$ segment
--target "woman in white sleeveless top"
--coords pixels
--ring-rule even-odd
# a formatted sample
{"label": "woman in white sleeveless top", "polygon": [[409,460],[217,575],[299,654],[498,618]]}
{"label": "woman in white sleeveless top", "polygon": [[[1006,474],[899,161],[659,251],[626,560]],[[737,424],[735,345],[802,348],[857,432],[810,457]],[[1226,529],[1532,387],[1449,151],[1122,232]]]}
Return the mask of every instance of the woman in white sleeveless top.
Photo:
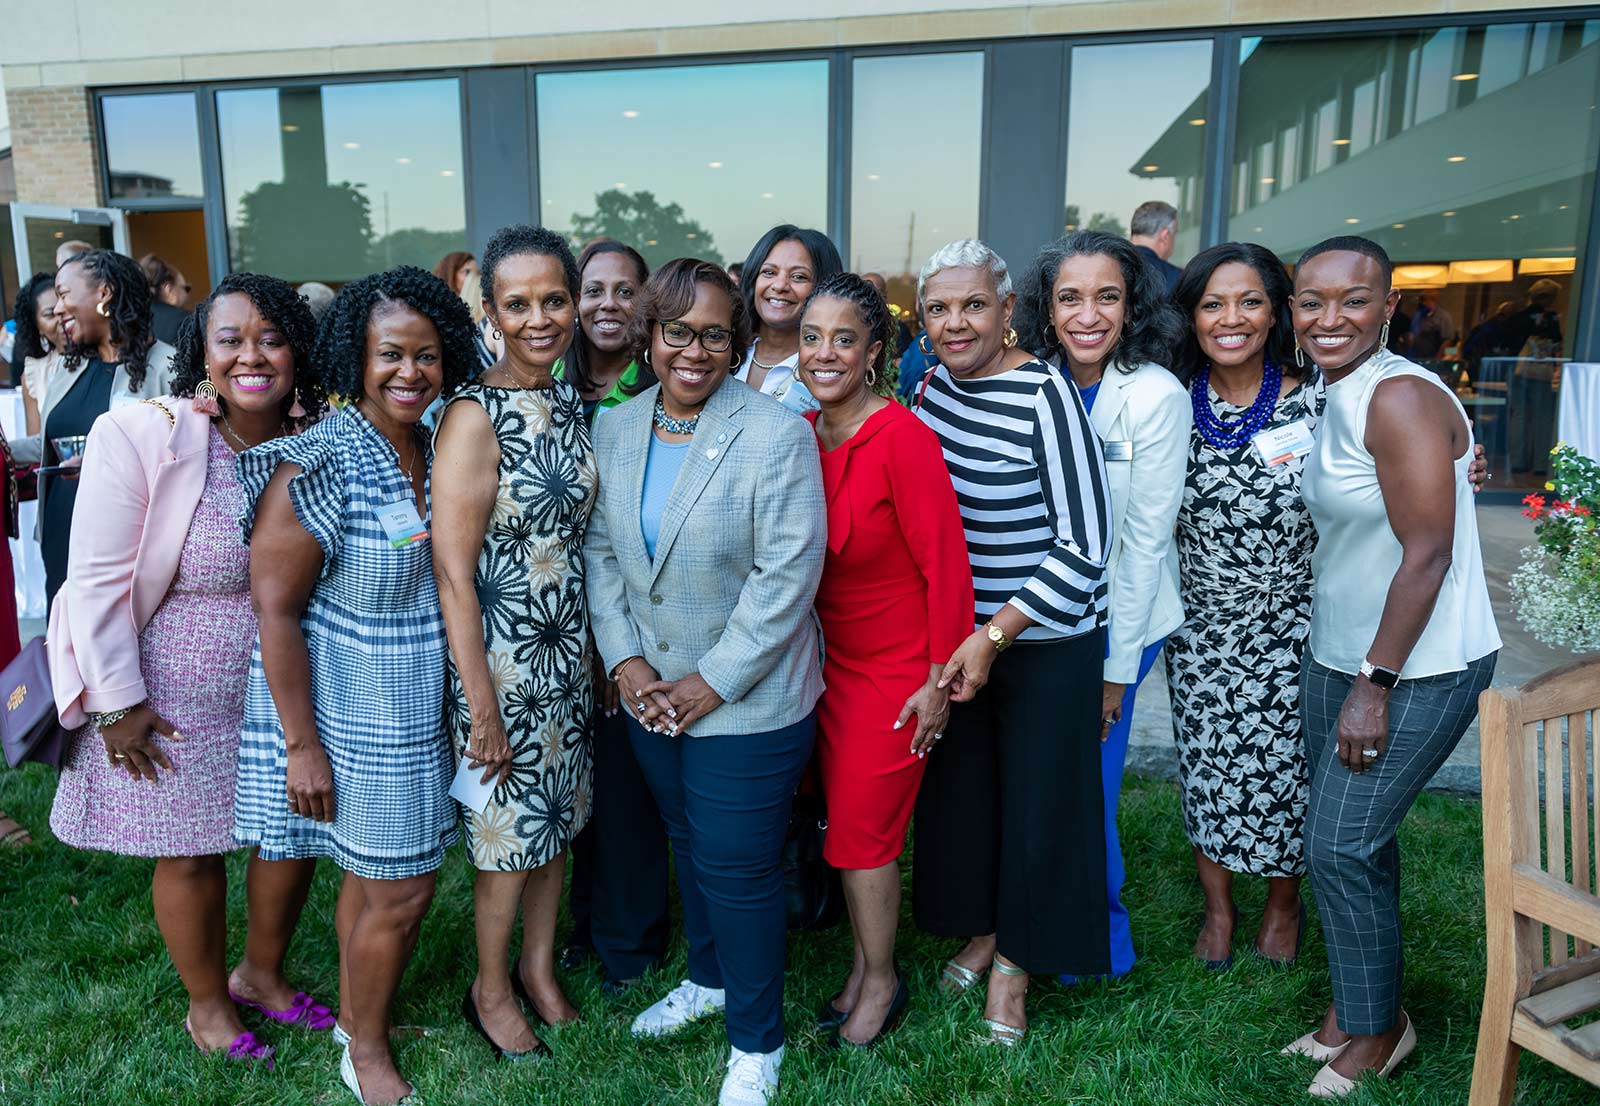
{"label": "woman in white sleeveless top", "polygon": [[1312,562],[1316,591],[1301,695],[1312,786],[1305,848],[1330,962],[1334,999],[1322,1026],[1284,1050],[1326,1061],[1308,1089],[1313,1097],[1343,1097],[1365,1073],[1386,1077],[1416,1046],[1416,1030],[1401,1007],[1402,960],[1397,829],[1421,789],[1453,750],[1476,713],[1477,696],[1490,682],[1500,641],[1484,577],[1469,472],[1474,457],[1470,424],[1458,401],[1434,374],[1386,350],[1388,322],[1400,299],[1391,286],[1392,263],[1381,247],[1365,238],[1329,238],[1302,255],[1296,273],[1293,311],[1298,349],[1317,363],[1327,381],[1326,405],[1317,442],[1305,468],[1301,490],[1320,538]]}

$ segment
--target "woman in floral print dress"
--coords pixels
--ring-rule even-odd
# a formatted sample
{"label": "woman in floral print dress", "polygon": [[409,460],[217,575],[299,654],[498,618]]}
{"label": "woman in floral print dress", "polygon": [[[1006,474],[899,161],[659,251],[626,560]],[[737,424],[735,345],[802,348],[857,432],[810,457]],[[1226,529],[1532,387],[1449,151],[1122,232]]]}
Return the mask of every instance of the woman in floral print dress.
{"label": "woman in floral print dress", "polygon": [[[571,339],[576,319],[578,270],[564,239],[544,229],[511,226],[492,238],[481,262],[486,314],[505,343],[501,361],[454,396],[441,417],[436,446],[433,532],[435,568],[451,653],[445,715],[455,754],[495,787],[483,811],[463,810],[468,852],[477,873],[474,897],[479,972],[463,1001],[463,1015],[502,1056],[516,1058],[545,1049],[516,1002],[519,996],[543,1022],[554,1024],[577,1017],[554,977],[554,932],[568,844],[590,817],[592,787],[592,694],[582,546],[598,482],[581,398],[571,385],[553,377],[553,367]],[[521,960],[512,968],[507,951],[520,906],[524,931]]]}

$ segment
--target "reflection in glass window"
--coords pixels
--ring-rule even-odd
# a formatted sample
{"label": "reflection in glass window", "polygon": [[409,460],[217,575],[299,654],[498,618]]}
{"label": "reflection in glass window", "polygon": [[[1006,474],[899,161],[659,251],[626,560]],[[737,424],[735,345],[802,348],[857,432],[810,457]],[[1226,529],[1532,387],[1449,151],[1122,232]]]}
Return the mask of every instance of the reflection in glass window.
{"label": "reflection in glass window", "polygon": [[217,92],[217,111],[232,269],[270,273],[294,282],[312,280],[339,283],[403,263],[431,269],[443,254],[466,247],[459,84],[454,78],[374,83],[282,86]]}
{"label": "reflection in glass window", "polygon": [[536,84],[540,222],[567,234],[578,244],[600,235],[615,237],[639,249],[654,267],[674,257],[697,256],[719,263],[740,262],[765,230],[784,222],[822,229],[827,225],[828,122],[828,62],[802,61],[539,74]]}
{"label": "reflection in glass window", "polygon": [[[855,60],[852,81],[851,215],[848,266],[858,272],[880,271],[888,280],[890,301],[909,308],[914,300],[915,275],[932,252],[948,242],[978,235],[984,66],[982,53],[963,53],[863,58]],[[906,93],[916,88],[916,120],[936,121],[939,149],[938,168],[930,169],[927,133],[907,112]]]}
{"label": "reflection in glass window", "polygon": [[[1394,347],[1450,376],[1492,453],[1491,469],[1531,480],[1541,467],[1553,424],[1555,374],[1549,359],[1570,356],[1597,157],[1593,105],[1600,100],[1600,42],[1594,21],[1567,20],[1488,27],[1431,29],[1360,37],[1263,39],[1242,59],[1237,134],[1240,150],[1295,128],[1316,137],[1301,180],[1282,174],[1271,195],[1234,188],[1229,236],[1262,242],[1290,263],[1308,246],[1335,233],[1363,234],[1380,242],[1397,262],[1396,283],[1405,295],[1391,336]],[[1373,105],[1370,144],[1358,149],[1356,129],[1333,136],[1353,139],[1330,155],[1329,104],[1344,121]]]}
{"label": "reflection in glass window", "polygon": [[197,199],[203,195],[198,126],[194,93],[188,92],[106,96],[100,101],[109,183],[109,195],[112,200],[172,197]]}
{"label": "reflection in glass window", "polygon": [[[1161,200],[1178,209],[1178,227],[1173,262],[1180,265],[1198,249],[1212,57],[1211,40],[1074,47],[1071,58],[1065,228],[1093,228],[1125,233],[1133,210],[1144,201]],[[1240,144],[1239,151],[1250,151],[1251,144]]]}

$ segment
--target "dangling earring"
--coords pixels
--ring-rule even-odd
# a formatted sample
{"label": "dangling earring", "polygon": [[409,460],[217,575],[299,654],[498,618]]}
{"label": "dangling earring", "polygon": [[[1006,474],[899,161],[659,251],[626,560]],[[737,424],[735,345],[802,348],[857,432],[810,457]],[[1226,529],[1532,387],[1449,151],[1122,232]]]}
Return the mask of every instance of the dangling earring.
{"label": "dangling earring", "polygon": [[1009,349],[1014,348],[1020,340],[1015,328],[1008,328],[1003,338],[1003,344],[1004,348]]}
{"label": "dangling earring", "polygon": [[1378,347],[1379,351],[1387,350],[1388,346],[1390,330],[1390,321],[1386,319],[1381,331]]}
{"label": "dangling earring", "polygon": [[501,329],[497,326],[492,326],[491,330],[494,340],[498,341],[502,340],[503,336]]}
{"label": "dangling earring", "polygon": [[1304,369],[1305,365],[1304,354],[1302,349],[1296,341],[1294,348],[1294,357],[1297,367]]}
{"label": "dangling earring", "polygon": [[918,346],[922,353],[929,357],[935,357],[935,352],[929,343],[928,335],[924,332],[918,337]]}
{"label": "dangling earring", "polygon": [[95,310],[98,315],[103,318],[109,318],[109,312],[104,301],[96,302]]}
{"label": "dangling earring", "polygon": [[204,379],[196,386],[193,399],[193,407],[197,412],[210,417],[215,417],[221,414],[219,403],[219,393],[215,387],[209,379]]}
{"label": "dangling earring", "polygon": [[307,416],[307,412],[300,400],[297,391],[293,393],[293,402],[287,413],[287,417],[292,420],[302,420]]}

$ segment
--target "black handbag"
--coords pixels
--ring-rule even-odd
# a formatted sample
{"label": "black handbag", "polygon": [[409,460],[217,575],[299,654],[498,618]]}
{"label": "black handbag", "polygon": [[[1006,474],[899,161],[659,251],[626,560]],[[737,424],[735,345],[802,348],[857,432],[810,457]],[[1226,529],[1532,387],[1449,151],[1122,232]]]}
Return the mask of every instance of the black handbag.
{"label": "black handbag", "polygon": [[0,674],[0,743],[8,767],[15,768],[26,762],[40,763],[59,769],[65,747],[66,731],[61,727],[55,705],[44,637],[35,637],[24,646],[19,654]]}
{"label": "black handbag", "polygon": [[796,794],[780,863],[783,876],[788,929],[817,930],[833,927],[843,915],[845,904],[840,873],[823,858],[823,846],[827,829],[826,812],[820,797],[812,794]]}

